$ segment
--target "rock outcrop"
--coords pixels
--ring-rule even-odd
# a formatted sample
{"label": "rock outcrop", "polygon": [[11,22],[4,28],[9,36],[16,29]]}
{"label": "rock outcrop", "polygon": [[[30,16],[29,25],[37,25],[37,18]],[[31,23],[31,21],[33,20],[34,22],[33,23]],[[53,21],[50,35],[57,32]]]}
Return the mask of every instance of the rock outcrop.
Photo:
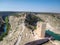
{"label": "rock outcrop", "polygon": [[[24,22],[27,15],[27,13],[24,13],[20,14],[22,13],[17,13],[17,15],[12,15],[7,17],[9,17],[9,22],[11,26],[11,27],[7,36],[5,37],[4,38],[1,42],[0,40],[0,45],[23,45],[27,43],[28,42],[30,42],[36,39],[33,37],[35,36],[32,31],[32,30],[26,27]],[[47,27],[45,28],[48,29],[52,29],[50,30],[56,33],[60,34],[60,19],[58,19],[56,18],[57,14],[56,14],[54,18],[51,14],[45,14],[41,13],[43,14],[40,14],[36,13],[38,14],[32,13],[32,15],[35,15],[43,20],[45,21],[43,22],[45,22]],[[49,45],[48,42],[47,45]],[[18,15],[19,15],[19,16],[18,17]]]}

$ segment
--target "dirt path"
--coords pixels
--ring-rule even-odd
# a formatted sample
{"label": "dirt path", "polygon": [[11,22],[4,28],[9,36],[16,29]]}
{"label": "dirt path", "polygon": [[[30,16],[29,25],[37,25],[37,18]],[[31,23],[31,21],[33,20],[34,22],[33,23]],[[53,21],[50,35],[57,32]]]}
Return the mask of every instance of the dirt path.
{"label": "dirt path", "polygon": [[23,22],[22,25],[23,28],[17,39],[17,42],[16,40],[15,45],[19,45],[22,37],[22,32],[23,34],[25,27]]}

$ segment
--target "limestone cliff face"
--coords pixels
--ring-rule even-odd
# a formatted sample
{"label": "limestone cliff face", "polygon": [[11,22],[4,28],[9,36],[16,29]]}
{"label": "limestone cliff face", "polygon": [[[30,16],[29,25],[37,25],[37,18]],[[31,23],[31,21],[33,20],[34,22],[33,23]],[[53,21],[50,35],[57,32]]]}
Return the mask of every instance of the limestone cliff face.
{"label": "limestone cliff face", "polygon": [[11,26],[11,27],[7,36],[5,37],[4,37],[3,41],[0,42],[0,45],[23,45],[28,42],[35,40],[34,39],[32,32],[32,31],[25,27],[24,21],[25,19],[25,15],[20,17],[14,16],[9,16],[9,22]]}
{"label": "limestone cliff face", "polygon": [[[34,40],[34,36],[36,35],[32,34],[32,33],[31,29],[29,29],[26,27],[24,22],[27,15],[28,14],[22,14],[20,15],[20,12],[19,15],[21,16],[12,16],[13,15],[9,16],[9,22],[11,26],[11,27],[7,36],[5,37],[4,37],[3,41],[0,41],[0,45],[23,45],[27,43],[28,42],[35,40],[36,38]],[[56,33],[58,33],[59,35],[60,31],[60,19],[58,19],[55,17],[54,17],[50,14],[36,14],[32,13],[35,15],[39,17],[44,20],[47,26],[47,27],[45,28],[50,29]]]}
{"label": "limestone cliff face", "polygon": [[46,29],[49,29],[54,32],[60,34],[60,19],[59,19],[56,17],[58,17],[60,18],[60,16],[59,16],[60,14],[59,15],[57,14],[52,14],[54,15],[50,14],[37,14],[36,16],[40,17],[42,19],[46,22]]}

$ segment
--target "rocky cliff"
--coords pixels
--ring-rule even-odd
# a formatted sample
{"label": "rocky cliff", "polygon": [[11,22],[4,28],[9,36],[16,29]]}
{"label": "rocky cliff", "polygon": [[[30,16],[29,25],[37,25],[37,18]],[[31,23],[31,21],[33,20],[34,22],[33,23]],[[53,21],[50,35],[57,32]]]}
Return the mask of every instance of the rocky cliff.
{"label": "rocky cliff", "polygon": [[[24,22],[26,18],[27,15],[30,14],[30,13],[14,13],[16,14],[11,14],[9,17],[8,15],[9,19],[9,23],[11,26],[9,30],[8,35],[6,37],[5,36],[1,42],[0,40],[0,45],[23,45],[27,43],[27,42],[31,42],[31,41],[35,40],[34,37],[34,32],[33,34],[32,29],[30,29],[25,26],[25,22]],[[52,14],[44,13],[31,13],[32,14],[30,15],[34,15],[42,19],[42,21],[43,19],[45,23],[46,21],[46,27],[47,25],[46,29],[49,29],[54,32],[60,34],[60,15],[59,17],[60,14],[54,14],[54,12],[52,16]]]}

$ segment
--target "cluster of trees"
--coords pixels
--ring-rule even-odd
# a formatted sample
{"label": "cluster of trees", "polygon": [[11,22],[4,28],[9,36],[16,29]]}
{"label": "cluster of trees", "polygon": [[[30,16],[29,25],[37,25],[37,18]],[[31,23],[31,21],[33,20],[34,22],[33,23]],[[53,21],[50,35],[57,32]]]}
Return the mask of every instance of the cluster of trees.
{"label": "cluster of trees", "polygon": [[10,28],[10,26],[8,16],[6,16],[4,20],[5,21],[4,25],[5,27],[3,28],[7,31],[5,32],[3,32],[0,36],[0,41],[4,39],[2,38],[5,37],[7,35]]}
{"label": "cluster of trees", "polygon": [[26,27],[27,27],[33,30],[36,29],[37,22],[39,21],[43,21],[43,20],[36,16],[30,13],[30,14],[27,15],[25,21],[25,23]]}

